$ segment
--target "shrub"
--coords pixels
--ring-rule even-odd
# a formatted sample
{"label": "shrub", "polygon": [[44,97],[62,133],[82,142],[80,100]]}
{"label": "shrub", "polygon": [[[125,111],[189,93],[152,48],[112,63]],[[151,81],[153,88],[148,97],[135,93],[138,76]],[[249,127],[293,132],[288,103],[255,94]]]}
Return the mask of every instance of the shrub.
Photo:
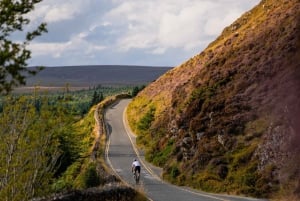
{"label": "shrub", "polygon": [[158,152],[154,152],[152,158],[153,156],[152,161],[155,165],[162,166],[165,164],[172,153],[173,148],[173,144],[168,144],[165,148]]}
{"label": "shrub", "polygon": [[172,165],[170,174],[173,179],[177,179],[175,178],[180,175],[180,172],[177,166],[173,166]]}
{"label": "shrub", "polygon": [[100,185],[100,178],[98,174],[97,173],[96,168],[96,164],[94,163],[90,163],[85,167],[84,167],[80,174],[78,176],[75,180],[74,184],[75,186],[75,188],[84,189],[97,186]]}
{"label": "shrub", "polygon": [[141,131],[146,131],[150,128],[151,124],[154,119],[155,108],[154,107],[150,107],[149,111],[141,118],[137,125],[138,130]]}
{"label": "shrub", "polygon": [[96,164],[92,163],[90,163],[87,169],[83,175],[83,182],[86,188],[93,187],[100,185],[100,178],[97,173],[96,168]]}

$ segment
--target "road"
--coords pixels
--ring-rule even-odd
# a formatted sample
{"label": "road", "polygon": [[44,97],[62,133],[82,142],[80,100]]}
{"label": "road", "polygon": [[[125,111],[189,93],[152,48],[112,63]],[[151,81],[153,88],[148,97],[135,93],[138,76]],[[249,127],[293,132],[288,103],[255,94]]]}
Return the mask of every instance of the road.
{"label": "road", "polygon": [[[152,166],[145,161],[144,158],[135,147],[135,137],[128,128],[124,116],[124,112],[126,107],[131,100],[129,99],[123,99],[107,109],[105,116],[106,127],[109,135],[109,137],[106,149],[106,159],[108,163],[118,176],[126,183],[145,192],[149,200],[158,201],[193,201],[197,200],[202,201],[254,201],[259,200],[257,199],[234,196],[220,195],[206,193],[182,187],[178,187],[161,180],[158,175],[160,170]],[[142,162],[141,173],[141,180],[139,184],[135,184],[131,171],[131,165],[134,158],[138,158]]]}

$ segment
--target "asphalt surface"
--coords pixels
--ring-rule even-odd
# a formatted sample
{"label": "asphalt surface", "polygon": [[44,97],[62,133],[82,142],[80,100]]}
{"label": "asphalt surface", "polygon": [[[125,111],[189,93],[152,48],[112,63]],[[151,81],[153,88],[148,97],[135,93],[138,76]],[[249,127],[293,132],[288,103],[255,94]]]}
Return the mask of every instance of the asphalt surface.
{"label": "asphalt surface", "polygon": [[[115,172],[125,183],[145,192],[149,199],[149,200],[160,201],[192,201],[196,200],[203,201],[254,201],[259,200],[257,199],[223,195],[206,193],[182,187],[171,185],[161,180],[159,176],[161,171],[159,168],[154,167],[146,162],[141,151],[136,149],[135,144],[135,137],[131,132],[126,123],[124,116],[124,112],[126,107],[131,100],[129,99],[124,99],[108,108],[105,114],[106,129],[108,130],[109,137],[106,149],[106,158],[107,162]],[[131,171],[131,165],[135,157],[140,160],[142,164],[141,171],[141,181],[136,185]]]}

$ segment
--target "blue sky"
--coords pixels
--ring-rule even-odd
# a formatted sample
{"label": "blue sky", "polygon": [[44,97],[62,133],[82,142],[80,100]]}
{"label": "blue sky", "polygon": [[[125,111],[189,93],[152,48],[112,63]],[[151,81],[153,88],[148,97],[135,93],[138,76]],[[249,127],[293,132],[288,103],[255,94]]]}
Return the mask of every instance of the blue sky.
{"label": "blue sky", "polygon": [[29,62],[30,66],[38,65],[51,66],[90,65],[135,65],[158,66],[177,66],[200,52],[221,33],[223,29],[244,13],[259,3],[259,0],[140,0],[45,0],[36,6],[35,10],[29,14],[31,22],[29,30],[41,22],[47,22],[49,32],[34,40],[29,47],[32,52],[32,58]]}

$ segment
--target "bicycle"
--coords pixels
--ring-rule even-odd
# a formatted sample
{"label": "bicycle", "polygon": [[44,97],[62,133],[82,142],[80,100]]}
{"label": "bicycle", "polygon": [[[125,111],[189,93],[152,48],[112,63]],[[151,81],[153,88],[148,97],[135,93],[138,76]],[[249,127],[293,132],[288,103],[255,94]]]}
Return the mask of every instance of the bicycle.
{"label": "bicycle", "polygon": [[135,179],[136,184],[138,184],[140,179],[140,175],[139,171],[135,170],[133,175],[134,177],[134,181]]}
{"label": "bicycle", "polygon": [[141,167],[139,161],[136,159],[134,159],[132,165],[132,169],[131,167],[133,174],[134,172],[134,177],[136,184],[138,184],[140,179],[140,173]]}

